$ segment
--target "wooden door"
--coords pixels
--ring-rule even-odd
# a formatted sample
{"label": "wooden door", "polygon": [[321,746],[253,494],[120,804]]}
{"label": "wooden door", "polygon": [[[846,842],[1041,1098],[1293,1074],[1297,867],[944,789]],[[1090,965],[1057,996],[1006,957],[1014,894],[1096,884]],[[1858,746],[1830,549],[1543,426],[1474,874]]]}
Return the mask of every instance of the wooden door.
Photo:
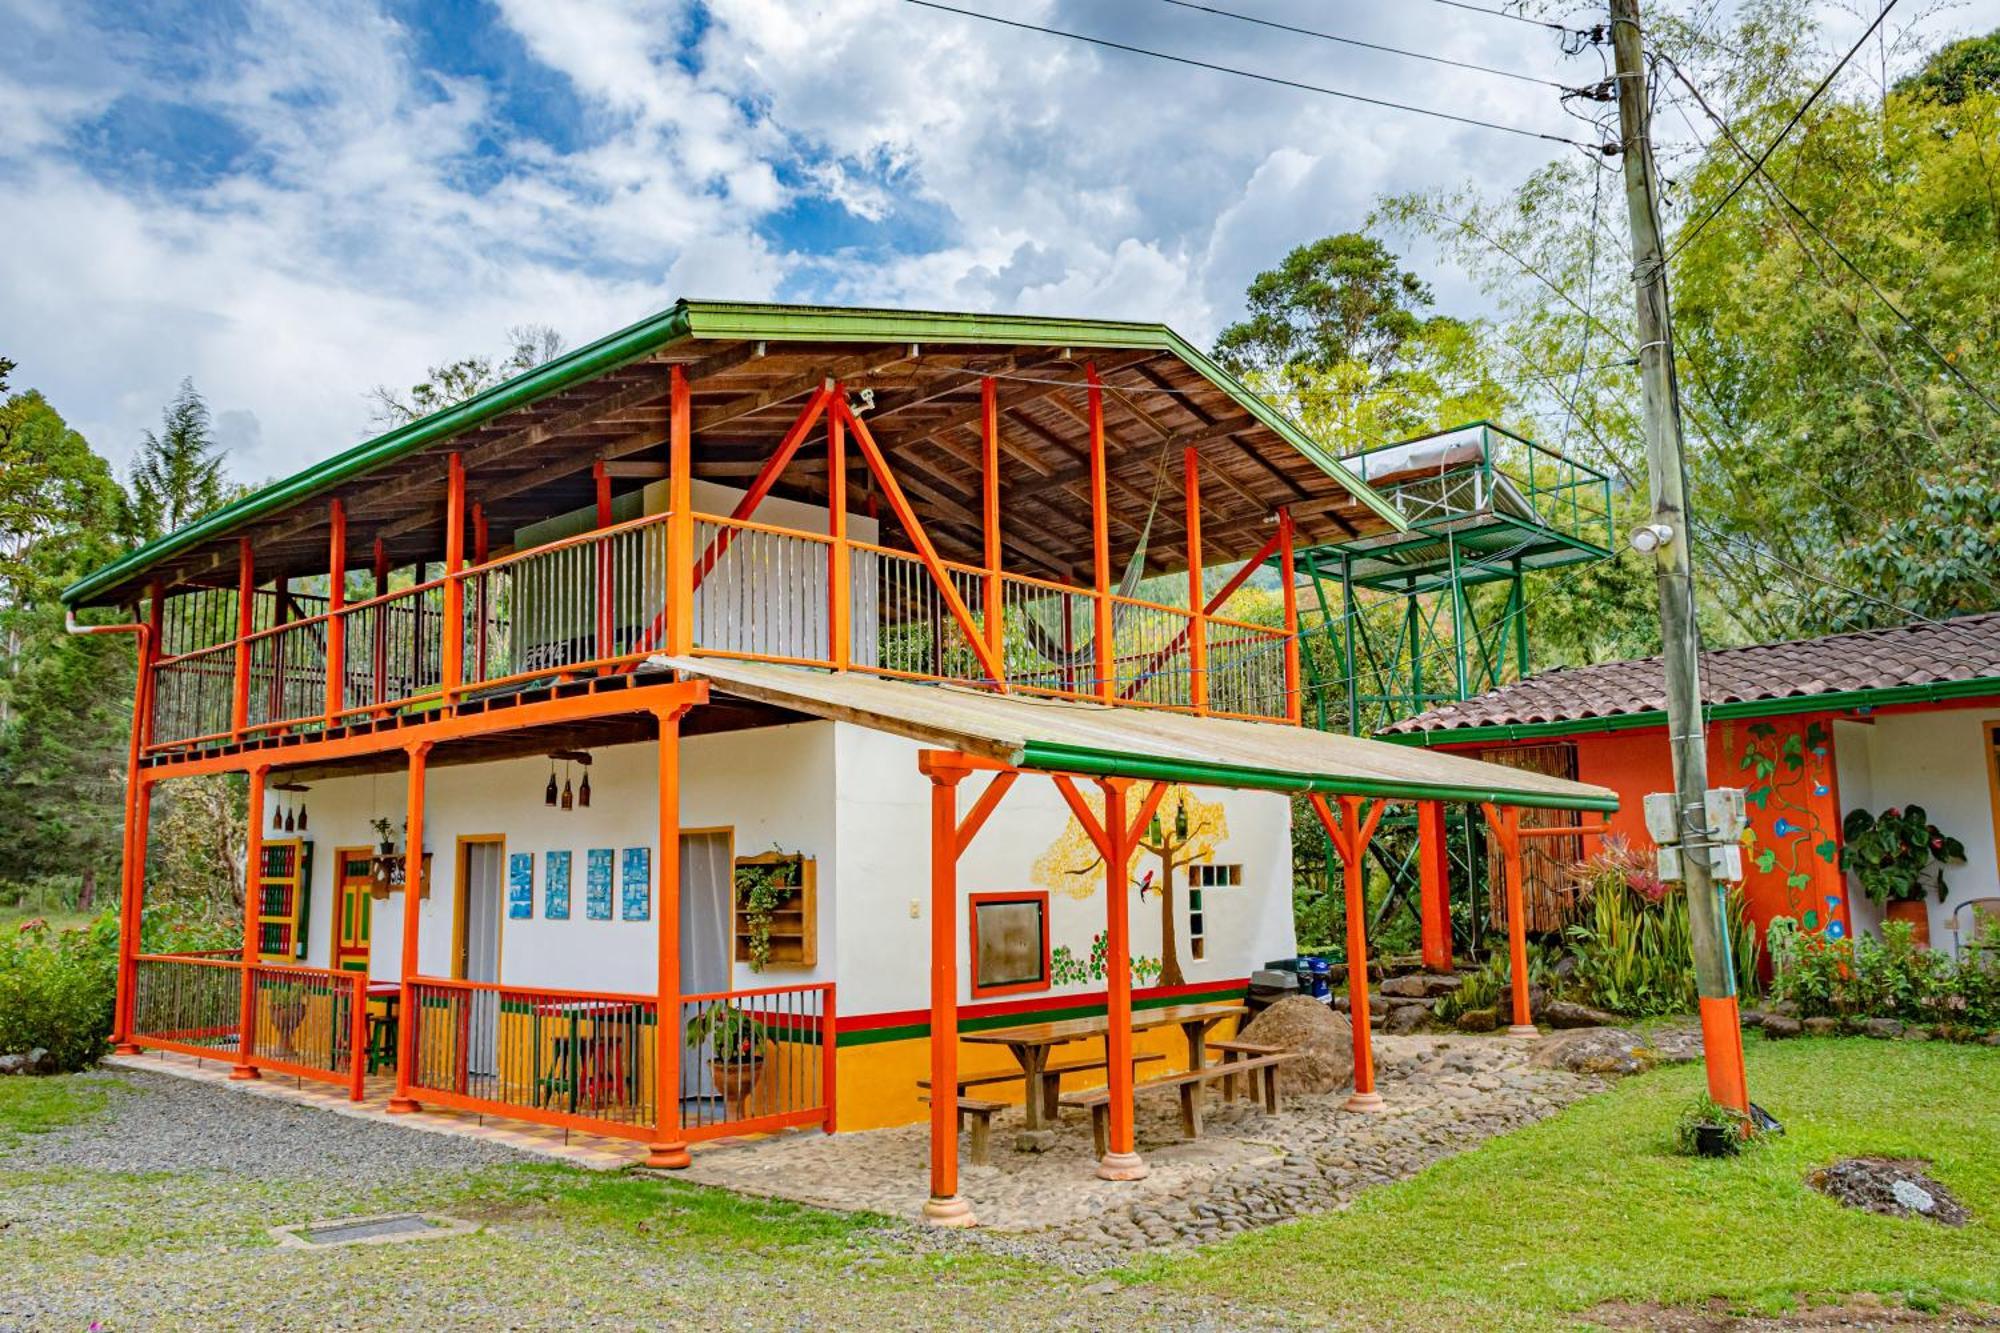
{"label": "wooden door", "polygon": [[334,895],[335,909],[334,967],[339,970],[365,973],[369,970],[372,916],[373,852],[370,848],[342,848],[336,850]]}

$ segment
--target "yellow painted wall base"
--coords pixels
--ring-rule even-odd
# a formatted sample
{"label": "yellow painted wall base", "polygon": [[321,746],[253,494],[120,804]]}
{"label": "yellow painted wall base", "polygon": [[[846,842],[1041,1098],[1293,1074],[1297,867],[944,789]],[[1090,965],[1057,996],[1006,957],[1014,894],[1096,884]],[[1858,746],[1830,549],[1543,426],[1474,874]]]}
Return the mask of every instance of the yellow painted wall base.
{"label": "yellow painted wall base", "polygon": [[[848,1131],[889,1127],[919,1122],[928,1116],[928,1106],[918,1101],[917,1081],[930,1075],[930,1042],[925,1037],[841,1047],[837,1055],[837,1130]],[[1162,1053],[1164,1062],[1141,1066],[1141,1079],[1187,1068],[1187,1045],[1179,1028],[1151,1029],[1134,1035],[1135,1051]],[[975,1073],[1018,1071],[1018,1065],[1006,1047],[960,1041],[958,1054],[960,1077]],[[1024,1083],[1018,1081],[984,1086],[972,1092],[981,1099],[1019,1104],[1024,1098]],[[1058,1048],[1054,1061],[1102,1056],[1101,1039]],[[1104,1085],[1102,1070],[1065,1076],[1062,1086],[1066,1092]],[[1228,1020],[1213,1030],[1211,1036],[1224,1039],[1235,1031],[1235,1020]]]}

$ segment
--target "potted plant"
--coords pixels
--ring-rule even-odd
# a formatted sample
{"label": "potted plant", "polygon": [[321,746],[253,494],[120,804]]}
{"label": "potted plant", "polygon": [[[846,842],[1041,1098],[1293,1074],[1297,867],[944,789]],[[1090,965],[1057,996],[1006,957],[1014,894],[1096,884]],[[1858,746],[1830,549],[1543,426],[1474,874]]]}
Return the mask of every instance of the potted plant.
{"label": "potted plant", "polygon": [[1720,1158],[1740,1154],[1745,1144],[1759,1138],[1760,1131],[1752,1119],[1733,1109],[1719,1104],[1703,1093],[1685,1108],[1676,1121],[1674,1137],[1676,1151],[1684,1155]]}
{"label": "potted plant", "polygon": [[1908,922],[1918,944],[1929,946],[1928,908],[1925,901],[1926,875],[1941,902],[1948,892],[1939,864],[1964,861],[1964,845],[1929,822],[1924,807],[1914,805],[1889,808],[1875,816],[1860,808],[1849,812],[1842,824],[1841,868],[1853,871],[1869,899],[1884,906],[1887,919]]}
{"label": "potted plant", "polygon": [[[370,896],[379,900],[402,888],[405,882],[407,857],[397,851],[397,827],[386,818],[378,817],[370,822],[378,838],[378,851],[372,862]],[[430,854],[424,853],[420,858],[420,897],[428,898],[430,887],[428,872]]]}
{"label": "potted plant", "polygon": [[761,1076],[768,1033],[766,1026],[736,1006],[723,1002],[704,1007],[687,1025],[687,1044],[695,1050],[707,1045],[712,1076],[731,1120],[744,1120],[746,1106]]}
{"label": "potted plant", "polygon": [[763,972],[770,963],[772,929],[775,913],[792,901],[800,889],[803,858],[774,848],[773,853],[737,861],[733,875],[739,917],[745,928],[750,967],[753,972]]}

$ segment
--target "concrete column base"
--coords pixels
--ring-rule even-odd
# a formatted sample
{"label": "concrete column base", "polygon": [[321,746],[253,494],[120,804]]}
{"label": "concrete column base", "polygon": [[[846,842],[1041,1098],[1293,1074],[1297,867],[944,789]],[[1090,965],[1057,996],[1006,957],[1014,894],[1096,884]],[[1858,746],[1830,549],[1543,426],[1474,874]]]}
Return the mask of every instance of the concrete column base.
{"label": "concrete column base", "polygon": [[1538,1028],[1531,1024],[1524,1025],[1516,1024],[1508,1027],[1505,1035],[1511,1038],[1528,1039],[1540,1038],[1541,1034]]}
{"label": "concrete column base", "polygon": [[652,1144],[645,1164],[647,1168],[676,1170],[688,1168],[692,1161],[687,1145],[683,1142]]}
{"label": "concrete column base", "polygon": [[928,1225],[940,1227],[970,1227],[978,1225],[970,1205],[963,1197],[955,1195],[947,1198],[932,1197],[926,1201],[921,1210],[921,1220]]}
{"label": "concrete column base", "polygon": [[1367,1114],[1381,1113],[1387,1110],[1386,1102],[1379,1092],[1372,1091],[1352,1094],[1344,1104],[1343,1109],[1353,1112]]}
{"label": "concrete column base", "polygon": [[1149,1169],[1137,1152],[1128,1153],[1109,1152],[1100,1160],[1096,1173],[1099,1178],[1110,1181],[1132,1181],[1145,1178],[1149,1173]]}
{"label": "concrete column base", "polygon": [[142,1048],[135,1044],[128,1042],[115,1043],[112,1053],[120,1055],[139,1055],[143,1054]]}
{"label": "concrete column base", "polygon": [[231,1068],[228,1076],[231,1081],[241,1081],[254,1080],[260,1078],[260,1073],[254,1066],[244,1065],[236,1065]]}
{"label": "concrete column base", "polygon": [[419,1102],[408,1096],[397,1095],[391,1097],[387,1103],[385,1108],[388,1113],[395,1114],[410,1114],[420,1112],[422,1108]]}

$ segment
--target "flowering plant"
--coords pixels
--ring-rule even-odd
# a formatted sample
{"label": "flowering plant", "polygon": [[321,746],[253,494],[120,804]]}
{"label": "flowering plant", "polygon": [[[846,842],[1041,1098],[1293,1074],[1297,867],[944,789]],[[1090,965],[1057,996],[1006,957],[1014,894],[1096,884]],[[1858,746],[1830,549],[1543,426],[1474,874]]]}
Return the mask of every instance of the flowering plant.
{"label": "flowering plant", "polygon": [[[1966,855],[1962,842],[1941,832],[1928,818],[1923,806],[1890,807],[1877,816],[1858,808],[1848,813],[1843,823],[1840,867],[1854,872],[1868,898],[1877,903],[1918,900],[1924,896],[1924,875],[1935,863],[1962,862]],[[1932,880],[1940,902],[1948,891],[1941,872],[1933,872]]]}

